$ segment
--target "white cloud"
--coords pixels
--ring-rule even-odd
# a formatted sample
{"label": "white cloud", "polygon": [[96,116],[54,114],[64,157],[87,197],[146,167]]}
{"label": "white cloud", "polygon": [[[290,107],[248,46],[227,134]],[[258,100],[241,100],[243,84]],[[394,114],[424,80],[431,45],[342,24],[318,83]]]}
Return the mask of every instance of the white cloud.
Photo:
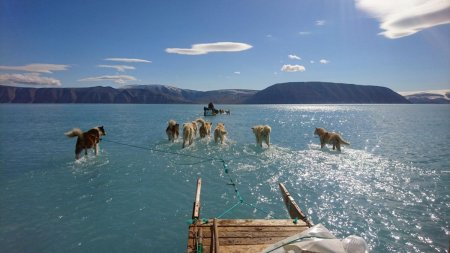
{"label": "white cloud", "polygon": [[243,43],[229,42],[217,42],[215,43],[195,44],[190,47],[192,48],[166,48],[166,53],[172,53],[186,55],[201,55],[213,52],[235,52],[247,50],[253,47],[248,44]]}
{"label": "white cloud", "polygon": [[131,63],[151,63],[151,61],[142,59],[128,58],[107,58],[103,60],[112,61],[122,62]]}
{"label": "white cloud", "polygon": [[321,59],[319,62],[322,64],[327,64],[331,61],[325,59]]}
{"label": "white cloud", "polygon": [[310,63],[313,64],[316,62],[313,60],[311,60]]}
{"label": "white cloud", "polygon": [[296,55],[290,55],[292,54],[288,55],[289,60],[290,59],[297,60],[301,60],[301,58],[300,57]]}
{"label": "white cloud", "polygon": [[240,75],[242,73],[239,71],[235,71],[234,74]]}
{"label": "white cloud", "polygon": [[304,72],[306,70],[304,66],[298,65],[291,65],[287,64],[282,66],[281,71],[286,72]]}
{"label": "white cloud", "polygon": [[49,64],[28,64],[30,65],[18,66],[0,66],[0,70],[7,70],[24,71],[28,72],[45,73],[52,73],[52,71],[63,71],[70,67],[69,65]]}
{"label": "white cloud", "polygon": [[117,71],[124,72],[127,70],[133,70],[136,68],[132,66],[122,65],[98,65],[98,67],[107,68],[113,68],[117,70]]}
{"label": "white cloud", "polygon": [[11,85],[15,84],[36,85],[60,86],[61,84],[60,80],[55,79],[53,78],[43,77],[38,73],[28,73],[24,74],[4,74],[0,75],[0,84]]}
{"label": "white cloud", "polygon": [[304,36],[309,35],[312,33],[307,31],[301,31],[303,32],[299,32],[299,35]]}
{"label": "white cloud", "polygon": [[135,81],[137,80],[135,77],[127,75],[112,75],[114,76],[107,75],[103,75],[105,76],[91,77],[90,77],[78,80],[80,81],[85,82],[106,81],[111,81],[117,84],[124,84],[129,81]]}
{"label": "white cloud", "polygon": [[380,23],[380,28],[385,31],[379,33],[387,38],[394,39],[404,37],[434,26],[450,23],[450,1],[446,0],[399,0],[391,1],[369,0],[356,0],[356,7],[367,13],[371,16],[376,18]]}
{"label": "white cloud", "polygon": [[319,20],[315,21],[315,24],[318,26],[322,26],[326,24],[326,21],[324,20]]}

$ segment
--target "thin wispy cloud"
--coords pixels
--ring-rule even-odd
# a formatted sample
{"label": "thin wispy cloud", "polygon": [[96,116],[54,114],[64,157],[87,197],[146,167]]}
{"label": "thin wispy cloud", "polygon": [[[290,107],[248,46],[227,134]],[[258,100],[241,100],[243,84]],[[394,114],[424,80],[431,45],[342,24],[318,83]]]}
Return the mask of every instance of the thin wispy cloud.
{"label": "thin wispy cloud", "polygon": [[218,42],[214,43],[195,44],[190,47],[192,48],[166,48],[166,53],[172,53],[186,55],[202,55],[214,52],[237,52],[247,50],[253,47],[248,44],[243,43],[231,42]]}
{"label": "thin wispy cloud", "polygon": [[234,74],[240,75],[242,73],[239,71],[235,71]]}
{"label": "thin wispy cloud", "polygon": [[35,85],[56,86],[60,86],[61,84],[60,80],[52,78],[40,76],[40,73],[28,73],[24,74],[4,74],[0,75],[0,84],[7,85],[15,85],[19,84],[26,85]]}
{"label": "thin wispy cloud", "polygon": [[111,68],[115,69],[120,72],[125,72],[127,70],[133,70],[136,68],[132,66],[122,65],[97,65],[97,67],[106,68]]}
{"label": "thin wispy cloud", "polygon": [[323,26],[327,23],[326,22],[325,20],[319,20],[315,21],[315,24],[318,26]]}
{"label": "thin wispy cloud", "polygon": [[287,56],[289,57],[287,58],[294,60],[301,60],[301,58],[300,57],[296,55],[291,54]]}
{"label": "thin wispy cloud", "polygon": [[326,64],[330,63],[330,61],[325,59],[321,59],[319,62],[322,64]]}
{"label": "thin wispy cloud", "polygon": [[125,84],[129,81],[135,81],[137,80],[135,77],[127,75],[103,75],[105,76],[91,77],[90,77],[78,80],[80,81],[83,82],[88,82],[107,81],[111,81],[117,84]]}
{"label": "thin wispy cloud", "polygon": [[103,60],[110,61],[122,62],[129,63],[151,63],[151,61],[143,59],[129,58],[107,58]]}
{"label": "thin wispy cloud", "polygon": [[310,63],[313,64],[316,62],[313,60],[311,60]]}
{"label": "thin wispy cloud", "polygon": [[6,70],[23,71],[27,72],[44,73],[53,73],[53,71],[63,71],[67,70],[70,66],[69,65],[51,64],[28,64],[30,65],[18,66],[0,66],[0,70]]}
{"label": "thin wispy cloud", "polygon": [[309,35],[312,33],[307,31],[301,31],[303,32],[299,32],[299,35],[304,36]]}
{"label": "thin wispy cloud", "polygon": [[450,1],[446,0],[400,0],[390,1],[368,0],[356,0],[356,7],[367,13],[371,16],[376,18],[380,23],[380,28],[384,31],[379,34],[391,39],[395,39],[411,35],[423,30],[429,28],[439,25],[450,23]]}
{"label": "thin wispy cloud", "polygon": [[293,65],[287,64],[282,66],[281,71],[286,72],[304,72],[306,70],[304,66],[300,65]]}

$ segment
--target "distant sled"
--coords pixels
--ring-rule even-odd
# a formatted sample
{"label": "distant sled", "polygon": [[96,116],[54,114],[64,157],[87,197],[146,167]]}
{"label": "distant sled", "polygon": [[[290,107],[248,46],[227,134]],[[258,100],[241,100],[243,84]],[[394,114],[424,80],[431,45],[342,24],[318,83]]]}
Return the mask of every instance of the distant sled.
{"label": "distant sled", "polygon": [[218,114],[218,110],[217,109],[213,109],[206,107],[204,107],[204,116],[216,116]]}

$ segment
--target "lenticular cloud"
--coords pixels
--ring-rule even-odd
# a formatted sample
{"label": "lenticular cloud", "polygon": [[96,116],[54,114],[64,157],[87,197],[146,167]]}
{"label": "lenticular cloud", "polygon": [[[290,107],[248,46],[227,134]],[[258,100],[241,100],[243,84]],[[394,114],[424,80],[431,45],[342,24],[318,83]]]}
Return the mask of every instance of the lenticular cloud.
{"label": "lenticular cloud", "polygon": [[50,64],[28,64],[30,65],[18,66],[0,66],[0,70],[9,70],[22,71],[40,73],[47,73],[51,74],[55,71],[64,71],[68,69],[70,65]]}
{"label": "lenticular cloud", "polygon": [[218,42],[214,43],[195,44],[190,47],[192,48],[168,48],[165,50],[167,53],[171,53],[187,55],[200,55],[207,54],[213,52],[235,52],[247,50],[253,47],[248,44],[243,43],[231,42]]}
{"label": "lenticular cloud", "polygon": [[384,30],[380,34],[388,38],[393,39],[399,38],[411,35],[428,28],[439,25],[450,23],[450,1],[442,0],[400,0],[390,1],[368,0],[356,0],[356,6],[370,15],[376,18],[380,21],[380,28]]}
{"label": "lenticular cloud", "polygon": [[304,72],[306,70],[304,66],[300,65],[293,65],[287,64],[282,66],[281,71],[286,72]]}
{"label": "lenticular cloud", "polygon": [[135,77],[127,75],[103,75],[105,76],[91,77],[90,77],[78,80],[82,82],[87,82],[106,81],[111,81],[117,84],[126,84],[127,81],[135,81],[137,80]]}
{"label": "lenticular cloud", "polygon": [[12,84],[12,85],[16,84],[31,85],[39,85],[56,86],[60,86],[61,84],[60,80],[59,80],[52,78],[47,77],[43,77],[38,73],[28,73],[26,74],[6,74],[0,75],[0,84],[8,85]]}

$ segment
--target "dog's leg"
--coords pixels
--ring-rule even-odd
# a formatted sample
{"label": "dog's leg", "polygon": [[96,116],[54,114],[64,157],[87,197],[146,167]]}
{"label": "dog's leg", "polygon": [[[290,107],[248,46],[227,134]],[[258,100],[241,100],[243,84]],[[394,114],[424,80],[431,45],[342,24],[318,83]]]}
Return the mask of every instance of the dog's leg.
{"label": "dog's leg", "polygon": [[77,161],[80,157],[80,153],[82,152],[82,148],[81,148],[77,146],[75,150],[75,157]]}
{"label": "dog's leg", "polygon": [[320,148],[322,149],[325,145],[325,141],[322,139],[324,138],[320,138]]}
{"label": "dog's leg", "polygon": [[341,150],[340,144],[338,141],[336,145],[338,151],[340,152]]}
{"label": "dog's leg", "polygon": [[98,155],[99,145],[100,144],[96,144],[94,147],[95,153],[95,155]]}

